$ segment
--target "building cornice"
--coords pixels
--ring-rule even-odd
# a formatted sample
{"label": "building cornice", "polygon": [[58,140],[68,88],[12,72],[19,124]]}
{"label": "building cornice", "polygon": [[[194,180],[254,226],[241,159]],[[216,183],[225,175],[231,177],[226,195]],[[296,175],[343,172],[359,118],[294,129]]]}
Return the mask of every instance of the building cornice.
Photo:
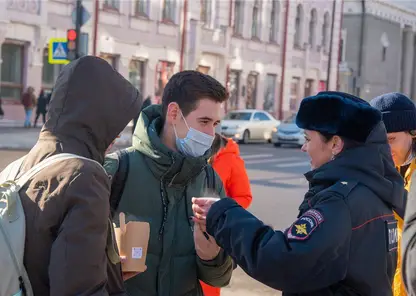
{"label": "building cornice", "polygon": [[[394,4],[385,0],[371,0],[366,2],[366,14],[372,15],[388,20],[392,22],[399,23],[402,27],[406,26],[410,26],[416,32],[416,10],[411,9],[402,7]],[[344,15],[352,15],[361,14],[361,5],[360,1],[355,0],[353,1],[346,1],[345,4]]]}

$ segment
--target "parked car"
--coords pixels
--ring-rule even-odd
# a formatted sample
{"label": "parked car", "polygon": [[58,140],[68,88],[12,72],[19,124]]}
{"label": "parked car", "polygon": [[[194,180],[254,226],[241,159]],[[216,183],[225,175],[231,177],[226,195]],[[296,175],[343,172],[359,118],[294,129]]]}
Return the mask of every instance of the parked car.
{"label": "parked car", "polygon": [[296,114],[293,114],[282,122],[278,128],[273,132],[272,137],[272,142],[277,148],[283,144],[295,145],[301,147],[305,142],[304,134],[304,130],[299,128],[295,123],[296,119]]}
{"label": "parked car", "polygon": [[271,141],[272,136],[272,132],[280,123],[280,121],[275,119],[271,114],[262,110],[244,109],[246,110],[238,110],[229,112],[221,122],[221,131],[224,136],[231,138],[238,142],[245,143],[252,141]]}

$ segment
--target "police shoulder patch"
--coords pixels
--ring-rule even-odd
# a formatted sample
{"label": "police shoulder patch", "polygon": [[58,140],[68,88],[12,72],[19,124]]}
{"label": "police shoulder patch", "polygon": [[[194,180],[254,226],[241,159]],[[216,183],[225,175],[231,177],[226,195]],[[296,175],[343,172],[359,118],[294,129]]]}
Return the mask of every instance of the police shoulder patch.
{"label": "police shoulder patch", "polygon": [[307,240],[310,236],[320,224],[324,222],[324,218],[322,214],[318,210],[314,209],[310,209],[303,214],[297,221],[295,221],[292,225],[287,231],[286,235],[289,240]]}

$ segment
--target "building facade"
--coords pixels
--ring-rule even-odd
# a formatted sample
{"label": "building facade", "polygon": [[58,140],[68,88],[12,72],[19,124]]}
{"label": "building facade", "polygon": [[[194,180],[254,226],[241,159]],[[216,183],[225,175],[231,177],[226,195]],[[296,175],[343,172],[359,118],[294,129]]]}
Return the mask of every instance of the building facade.
{"label": "building facade", "polygon": [[341,43],[343,48],[340,58],[340,89],[356,94],[368,100],[384,93],[399,91],[416,100],[416,2],[412,1],[372,0],[373,1],[346,0],[344,4],[344,11]]}
{"label": "building facade", "polygon": [[[101,0],[97,1],[83,1],[83,5],[91,17],[81,30],[89,35],[89,54],[95,54],[105,59],[143,93],[144,97],[151,96],[154,103],[159,103],[166,83],[173,74],[181,70],[194,69],[213,76],[228,87],[231,97],[227,105],[228,110],[243,108],[257,108],[266,110],[280,118],[296,111],[302,98],[327,88],[326,84],[329,76],[329,89],[336,89],[337,85],[339,42],[343,0],[329,1],[271,0]],[[20,104],[21,93],[30,85],[38,92],[42,89],[50,90],[63,66],[48,64],[47,51],[49,38],[65,38],[67,29],[73,28],[72,17],[75,0],[9,0],[0,2],[1,90],[6,118],[19,120],[24,117]]]}

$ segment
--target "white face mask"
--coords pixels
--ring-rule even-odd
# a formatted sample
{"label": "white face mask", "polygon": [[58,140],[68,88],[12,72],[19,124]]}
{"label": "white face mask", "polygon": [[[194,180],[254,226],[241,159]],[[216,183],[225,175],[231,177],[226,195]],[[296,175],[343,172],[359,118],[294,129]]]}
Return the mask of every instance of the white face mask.
{"label": "white face mask", "polygon": [[173,125],[176,138],[176,144],[177,148],[183,155],[188,156],[195,157],[199,157],[204,155],[208,149],[210,149],[214,140],[214,137],[189,127],[182,113],[180,113],[185,123],[188,128],[188,132],[185,138],[182,139],[178,137],[175,125],[174,127]]}

